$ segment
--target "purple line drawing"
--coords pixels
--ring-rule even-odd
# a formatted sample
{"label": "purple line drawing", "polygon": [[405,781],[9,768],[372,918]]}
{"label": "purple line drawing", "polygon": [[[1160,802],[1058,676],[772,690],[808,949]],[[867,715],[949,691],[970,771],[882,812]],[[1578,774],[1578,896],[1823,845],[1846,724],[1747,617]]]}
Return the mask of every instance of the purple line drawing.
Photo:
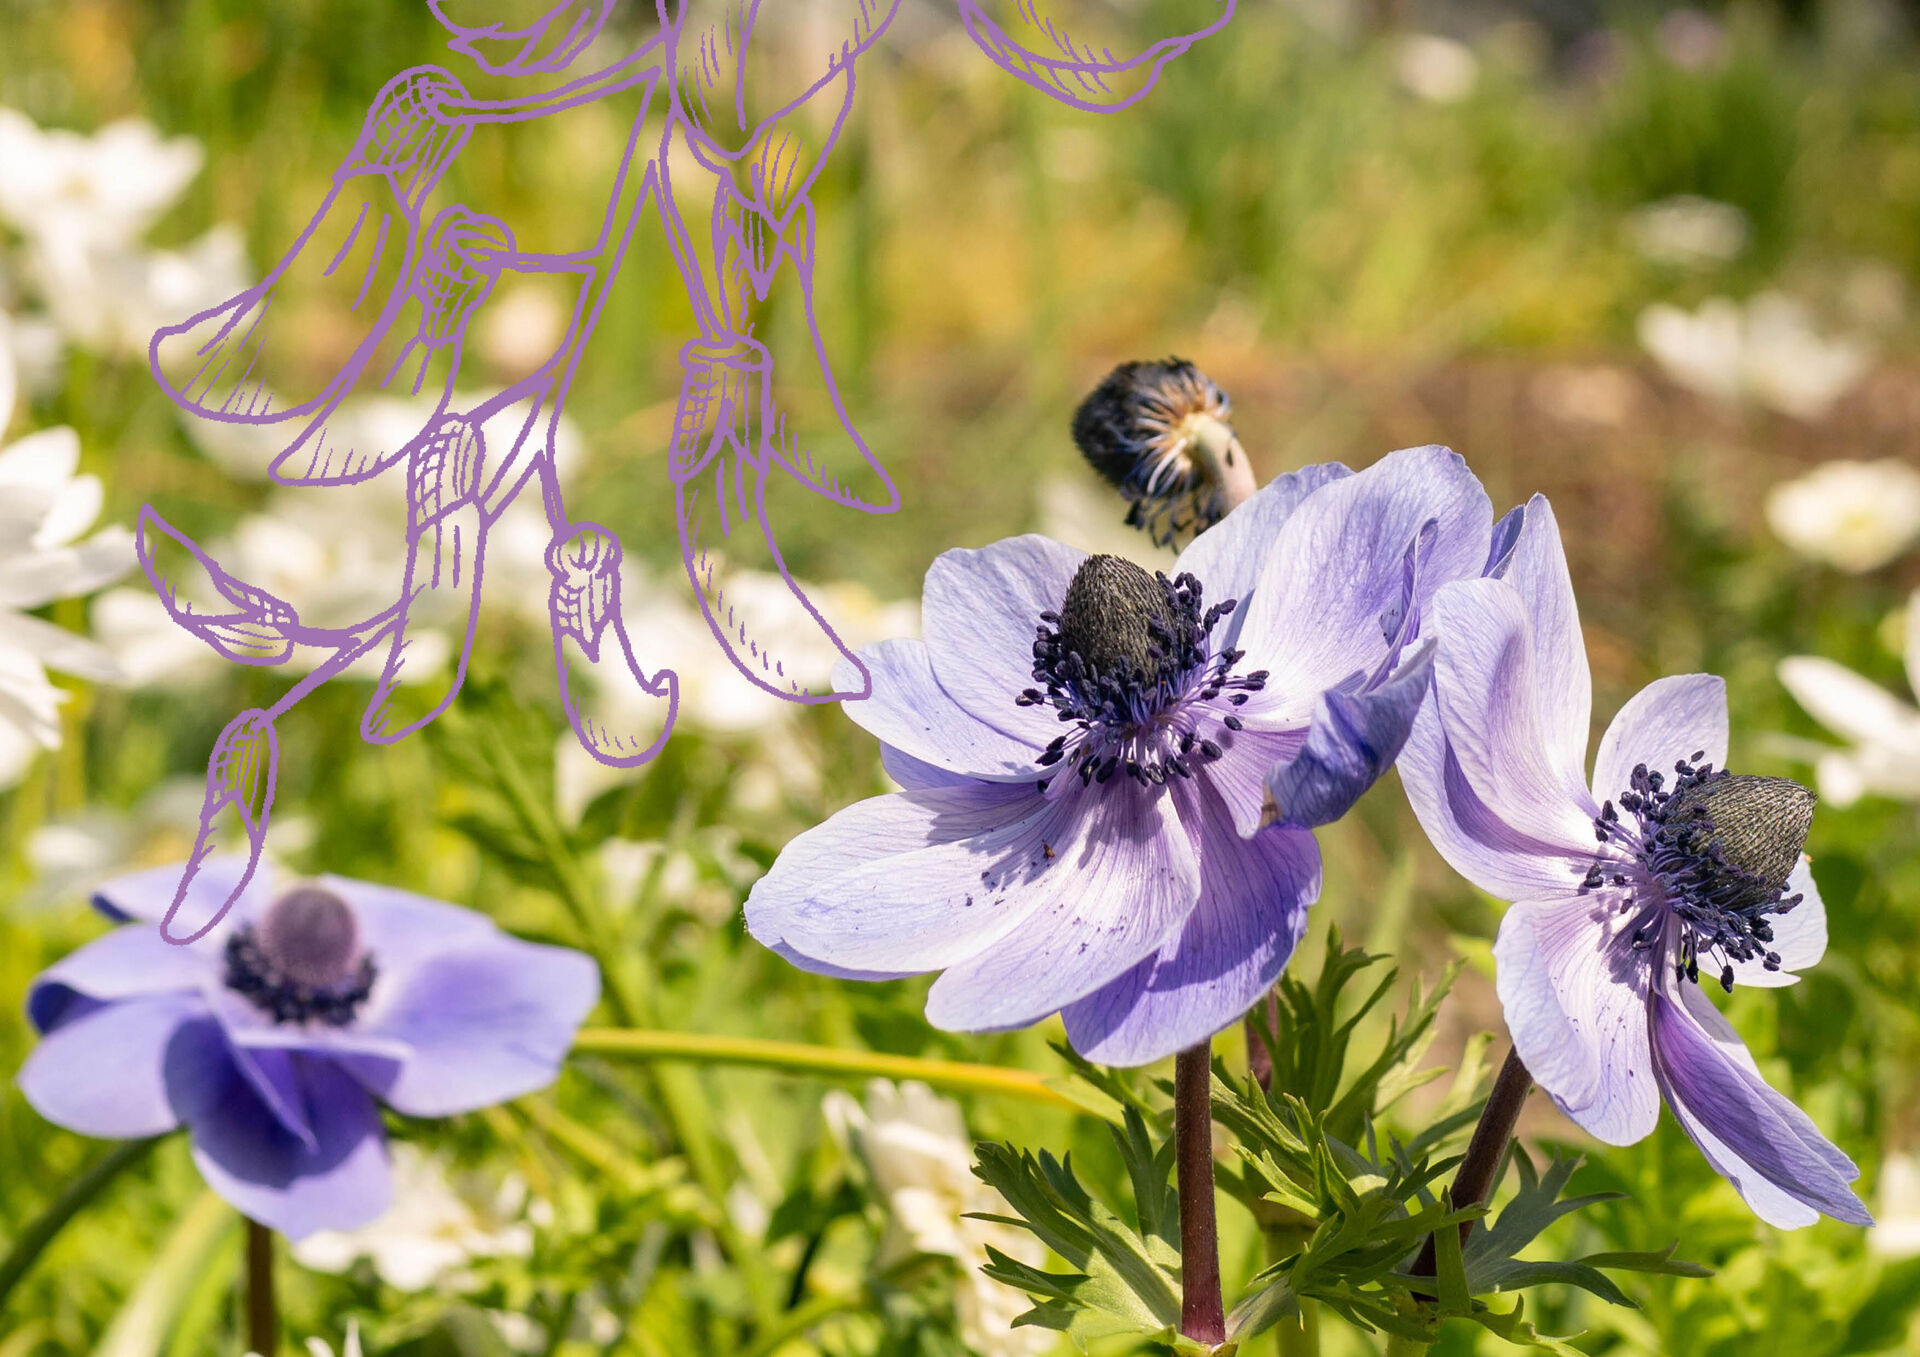
{"label": "purple line drawing", "polygon": [[[620,0],[560,0],[526,25],[468,15],[489,0],[428,0],[453,49],[485,77],[513,79],[532,92],[479,100],[446,68],[405,69],[382,87],[310,223],[257,286],[152,336],[152,375],[182,410],[208,420],[286,430],[270,474],[280,485],[344,486],[404,468],[409,559],[392,606],[348,626],[308,625],[289,602],[234,576],[148,505],[139,517],[138,559],[173,620],[233,663],[272,667],[307,645],[328,656],[270,706],[236,715],[213,747],[196,844],[161,930],[171,942],[191,942],[213,928],[251,878],[265,845],[277,771],[276,719],[364,655],[385,652],[384,668],[360,723],[363,739],[388,744],[434,720],[460,691],[479,613],[489,528],[513,499],[535,482],[551,529],[549,612],[561,698],[576,738],[602,764],[632,769],[656,755],[673,729],[679,681],[666,667],[649,674],[621,609],[618,535],[569,511],[554,468],[554,434],[575,374],[647,207],[653,207],[699,329],[680,351],[680,385],[667,455],[686,573],[718,645],[747,679],[787,701],[814,703],[865,698],[867,673],[790,576],[774,526],[787,493],[814,494],[868,515],[896,512],[900,496],[843,405],[815,314],[813,186],[848,123],[859,62],[892,23],[901,0],[826,0],[815,7],[813,60],[785,90],[748,78],[748,60],[772,0],[655,0],[653,21],[630,51],[569,80],[573,65],[598,44]],[[509,223],[456,202],[428,211],[447,173],[479,128],[537,120],[622,97],[634,112],[597,238],[574,252],[522,250]],[[1024,83],[1083,112],[1116,112],[1146,95],[1167,63],[1230,21],[1237,0],[1195,0],[1197,27],[1130,52],[1097,51],[1073,37],[1072,12],[1090,0],[956,0],[962,26],[991,61]],[[574,283],[573,313],[558,348],[534,370],[466,409],[453,398],[469,323],[504,276],[544,275]],[[748,605],[727,591],[724,562],[773,570],[862,682],[852,691],[811,692],[759,638]],[[796,297],[812,353],[778,355],[780,376],[816,382],[853,452],[836,456],[802,445],[775,397],[776,356],[755,333],[754,312],[779,286]],[[304,289],[330,293],[354,320],[358,341],[336,371],[307,391],[275,379],[275,337],[307,314],[276,303]],[[417,604],[430,596],[466,621],[452,673],[425,714],[402,720],[391,701],[406,671]],[[359,447],[343,410],[350,394],[438,395],[433,415],[399,447]],[[191,889],[229,819],[249,842],[250,868],[224,899],[203,899]],[[626,687],[626,710],[655,712],[659,724],[611,726],[591,717],[582,699],[587,681]],[[709,207],[706,238],[687,229],[685,205]],[[519,431],[489,442],[482,425]],[[178,932],[175,920],[191,897],[194,914]],[[668,165],[699,168],[679,182]]]}

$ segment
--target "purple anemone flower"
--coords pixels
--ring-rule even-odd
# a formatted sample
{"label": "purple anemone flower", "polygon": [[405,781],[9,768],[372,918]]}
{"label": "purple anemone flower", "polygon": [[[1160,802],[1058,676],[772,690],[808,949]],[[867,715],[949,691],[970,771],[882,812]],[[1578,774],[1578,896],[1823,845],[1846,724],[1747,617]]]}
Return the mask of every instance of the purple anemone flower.
{"label": "purple anemone flower", "polygon": [[871,980],[939,970],[926,1009],[936,1027],[974,1032],[1022,1027],[1061,1011],[1072,1045],[1093,1060],[1142,1064],[1195,1044],[1237,1019],[1270,987],[1292,953],[1321,880],[1312,828],[1340,817],[1395,759],[1428,684],[1431,643],[1415,638],[1420,614],[1441,581],[1482,573],[1493,529],[1487,497],[1459,457],[1439,447],[1396,452],[1362,473],[1318,465],[1276,480],[1190,543],[1166,576],[1032,535],[941,555],[927,573],[923,640],[890,640],[862,652],[874,692],[845,711],[882,741],[885,765],[905,790],[857,803],[792,841],[746,901],[752,935],[808,970]]}
{"label": "purple anemone flower", "polygon": [[[598,991],[598,971],[584,954],[512,939],[478,913],[385,887],[325,876],[276,893],[263,866],[219,925],[192,945],[169,944],[156,927],[172,900],[181,870],[173,865],[117,879],[96,892],[95,907],[125,924],[41,973],[28,992],[27,1015],[43,1036],[18,1077],[24,1096],[47,1119],[84,1135],[128,1139],[187,1127],[195,1162],[211,1188],[246,1215],[295,1239],[317,1229],[356,1229],[378,1216],[390,1200],[389,1164],[378,1102],[413,1116],[445,1116],[510,1099],[551,1083]],[[248,865],[244,858],[215,858],[195,878],[182,915],[208,918],[231,895]]]}
{"label": "purple anemone flower", "polygon": [[1871,1219],[1850,1186],[1859,1171],[1798,1108],[1764,1081],[1743,1043],[1703,990],[1712,985],[1786,986],[1825,952],[1826,917],[1802,848],[1812,815],[1813,794],[1787,780],[1725,772],[1728,722],[1723,682],[1707,674],[1665,678],[1646,687],[1620,710],[1600,742],[1590,784],[1584,773],[1592,689],[1575,604],[1552,510],[1536,496],[1499,578],[1452,583],[1438,591],[1433,611],[1440,638],[1432,693],[1399,760],[1404,786],[1435,847],[1471,882],[1510,902],[1496,942],[1497,986],[1515,1047],[1536,1081],[1567,1115],[1603,1142],[1628,1145],[1653,1131],[1663,1099],[1714,1169],[1730,1180],[1760,1217],[1782,1228],[1810,1224],[1821,1213],[1862,1225]]}

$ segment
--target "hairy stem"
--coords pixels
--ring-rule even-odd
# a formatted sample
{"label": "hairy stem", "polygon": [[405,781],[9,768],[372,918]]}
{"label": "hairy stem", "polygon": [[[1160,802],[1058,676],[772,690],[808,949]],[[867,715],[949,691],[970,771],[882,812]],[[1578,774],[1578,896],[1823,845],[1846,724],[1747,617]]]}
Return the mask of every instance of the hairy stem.
{"label": "hairy stem", "polygon": [[246,1315],[249,1351],[264,1357],[275,1357],[279,1342],[279,1322],[274,1286],[274,1249],[272,1231],[248,1217],[245,1232],[246,1286]]}
{"label": "hairy stem", "polygon": [[[1475,1205],[1485,1200],[1491,1191],[1521,1111],[1532,1086],[1531,1076],[1515,1050],[1510,1050],[1496,1078],[1451,1189],[1451,1204],[1456,1208]],[[1436,1243],[1430,1235],[1413,1267],[1413,1276],[1433,1276],[1436,1264]],[[1463,1245],[1471,1230],[1472,1221],[1458,1226]]]}
{"label": "hairy stem", "polygon": [[1175,1149],[1180,1226],[1183,1288],[1181,1332],[1196,1342],[1219,1344],[1225,1340],[1225,1319],[1221,1285],[1216,1210],[1210,1098],[1211,1060],[1210,1041],[1204,1041],[1176,1055],[1175,1076]]}

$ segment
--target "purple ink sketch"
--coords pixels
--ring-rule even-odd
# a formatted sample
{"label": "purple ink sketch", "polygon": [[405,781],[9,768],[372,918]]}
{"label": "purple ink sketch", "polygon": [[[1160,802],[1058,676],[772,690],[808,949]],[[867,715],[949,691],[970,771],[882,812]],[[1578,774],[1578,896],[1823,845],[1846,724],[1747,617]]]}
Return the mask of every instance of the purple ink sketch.
{"label": "purple ink sketch", "polygon": [[[787,701],[814,703],[867,697],[868,673],[790,576],[775,527],[792,494],[817,495],[868,515],[897,511],[900,495],[845,409],[821,335],[814,292],[815,215],[809,192],[848,123],[859,62],[893,22],[901,0],[821,0],[778,37],[811,45],[777,64],[748,61],[771,42],[776,0],[658,0],[644,23],[645,0],[559,0],[528,22],[502,0],[428,0],[470,78],[530,91],[478,99],[451,70],[429,65],[400,72],[380,92],[309,224],[257,286],[152,336],[150,370],[173,401],[195,418],[275,430],[271,477],[281,485],[342,486],[390,473],[405,480],[408,562],[390,607],[348,624],[310,624],[291,603],[234,576],[148,505],[138,527],[140,563],[173,619],[224,657],[243,665],[280,666],[301,646],[325,657],[270,707],[242,712],[226,726],[211,755],[198,839],[161,930],[170,941],[191,942],[217,924],[257,868],[272,811],[279,716],[359,659],[385,656],[360,728],[365,740],[388,744],[432,721],[459,693],[479,612],[489,531],[510,502],[536,483],[548,523],[549,614],[562,701],[578,741],[601,763],[630,769],[654,757],[670,734],[679,698],[675,673],[647,667],[646,637],[628,634],[620,593],[621,541],[611,528],[574,516],[555,470],[555,433],[572,381],[647,207],[653,206],[698,328],[680,350],[680,384],[667,454],[685,570],[718,645],[747,679]],[[449,169],[481,129],[551,117],[597,103],[632,119],[596,237],[573,251],[524,249],[508,222],[436,196]],[[1150,91],[1166,63],[1230,21],[1236,0],[1194,0],[1195,28],[1127,51],[1096,50],[1072,35],[1085,0],[956,0],[961,25],[992,62],[1025,83],[1081,111],[1125,109]],[[468,324],[504,279],[540,275],[573,288],[572,314],[558,347],[531,371],[479,400],[455,395]],[[751,599],[728,592],[728,568],[773,570],[857,679],[835,691],[811,692],[761,638]],[[356,342],[323,379],[286,379],[274,361],[280,337],[312,316],[285,299],[319,294],[338,304]],[[465,622],[455,660],[425,713],[402,719],[393,704],[426,603]],[[176,920],[190,885],[230,819],[248,841],[251,866],[210,917]],[[436,400],[424,424],[396,446],[371,446],[347,399],[376,393]],[[779,377],[812,385],[841,425],[832,452],[810,446],[791,429],[774,387]],[[809,352],[770,352],[752,314],[778,289],[803,316]],[[589,683],[630,697],[615,709],[653,715],[614,726],[592,717],[582,700]],[[608,19],[618,9],[630,41],[609,51]],[[685,206],[710,209],[704,237],[687,228]]]}

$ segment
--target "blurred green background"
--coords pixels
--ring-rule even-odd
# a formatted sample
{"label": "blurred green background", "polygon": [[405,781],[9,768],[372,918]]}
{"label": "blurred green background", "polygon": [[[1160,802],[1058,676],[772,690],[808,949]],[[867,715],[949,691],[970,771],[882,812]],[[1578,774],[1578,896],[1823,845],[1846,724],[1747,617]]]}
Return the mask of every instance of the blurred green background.
{"label": "blurred green background", "polygon": [[[1816,532],[1791,549],[1765,508],[1777,488],[1832,460],[1920,462],[1920,79],[1913,11],[1884,0],[1676,7],[1555,0],[1247,0],[1228,32],[1174,62],[1154,94],[1120,117],[1074,113],[994,70],[934,0],[912,0],[862,69],[855,114],[817,189],[820,318],[851,412],[902,491],[902,513],[857,521],[821,500],[782,530],[793,573],[830,591],[859,641],[910,628],[921,575],[937,552],[1031,529],[1107,542],[1122,510],[1079,465],[1066,431],[1076,401],[1118,360],[1179,353],[1223,385],[1262,477],[1322,459],[1364,464],[1396,446],[1442,442],[1464,453],[1502,508],[1540,490],[1555,502],[1581,600],[1601,719],[1653,676],[1707,668],[1729,678],[1737,766],[1813,779],[1812,756],[1838,744],[1787,696],[1775,668],[1789,654],[1829,656],[1910,701],[1900,661],[1905,593],[1920,582],[1912,527],[1835,518],[1830,535],[1892,534],[1863,568],[1837,569]],[[597,779],[564,751],[538,575],[522,599],[493,593],[464,697],[445,722],[391,749],[349,739],[370,684],[335,682],[285,720],[274,851],[294,868],[386,881],[476,906],[526,935],[570,941],[555,854],[582,870],[620,920],[625,961],[666,1025],[1058,1069],[1043,1031],[982,1039],[934,1033],[918,1014],[925,983],[856,986],[798,974],[744,938],[738,904],[783,842],[883,782],[874,745],[833,708],[756,707],[727,716],[724,661],[698,634],[674,655],[691,705],[664,756],[637,776]],[[822,1116],[820,1083],[683,1066],[658,1087],[629,1068],[577,1061],[550,1098],[626,1168],[702,1153],[738,1193],[729,1234],[583,1160],[524,1109],[396,1130],[494,1189],[511,1173],[542,1203],[530,1248],[407,1292],[369,1269],[286,1271],[289,1328],[334,1344],[357,1316],[368,1351],[943,1353],[963,1351],[952,1274],[918,1279],[769,1350],[741,1340],[755,1266],[834,1295],[864,1283],[885,1230],[884,1206]],[[1832,951],[1798,987],[1735,996],[1730,1012],[1767,1070],[1860,1163],[1879,1229],[1761,1227],[1670,1123],[1639,1147],[1599,1151],[1536,1101],[1525,1132],[1589,1150],[1586,1178],[1631,1194],[1580,1225],[1590,1248],[1665,1247],[1721,1269],[1716,1280],[1634,1279],[1635,1312],[1574,1296],[1534,1318],[1592,1353],[1920,1353],[1920,927],[1920,841],[1911,804],[1872,795],[1821,811],[1809,845],[1832,919]],[[426,7],[395,0],[0,0],[0,102],[42,126],[89,130],[134,115],[204,146],[204,167],[144,239],[178,252],[224,222],[243,236],[250,281],[298,234],[381,84],[406,65],[453,61]],[[34,973],[102,928],[80,905],[91,880],[185,855],[207,750],[230,714],[278,694],[282,676],[177,660],[139,614],[65,599],[44,614],[127,656],[128,683],[60,682],[63,735],[0,800],[0,1066],[16,1069],[32,1042],[16,1004]],[[8,433],[71,424],[107,494],[102,522],[130,524],[146,501],[211,539],[291,509],[245,460],[185,426],[129,345],[61,333],[23,232],[0,244],[0,309],[12,311],[24,389]],[[690,313],[660,257],[635,254],[568,408],[580,434],[575,493],[651,573],[665,630],[690,627],[663,459]],[[1453,955],[1469,962],[1430,1059],[1450,1064],[1476,1030],[1501,1031],[1488,950],[1499,912],[1437,860],[1390,779],[1323,839],[1329,872],[1318,916],[1429,978]],[[0,1315],[0,1357],[96,1350],[199,1190],[177,1143],[68,1232]],[[621,123],[584,117],[462,158],[453,191],[537,235],[599,217],[586,185],[621,152]],[[46,1125],[11,1091],[0,1096],[0,1236],[14,1236],[96,1147]],[[145,1352],[236,1354],[235,1245],[210,1250]],[[971,1131],[1113,1161],[1087,1124],[986,1097],[967,1104]],[[475,358],[474,379],[512,368],[515,335],[547,322],[536,294]],[[540,803],[531,821],[479,747],[505,749]],[[1259,1266],[1250,1225],[1229,1219],[1229,1280]],[[1112,24],[1164,28],[1157,0],[1112,5]],[[484,1310],[524,1318],[462,1336],[458,1316]],[[326,541],[329,571],[380,570]],[[802,317],[776,298],[765,324],[791,336]],[[1893,489],[1851,512],[1899,517]],[[1436,1351],[1501,1350],[1461,1332]],[[340,342],[316,316],[313,362]],[[1327,1353],[1376,1350],[1329,1329]]]}

